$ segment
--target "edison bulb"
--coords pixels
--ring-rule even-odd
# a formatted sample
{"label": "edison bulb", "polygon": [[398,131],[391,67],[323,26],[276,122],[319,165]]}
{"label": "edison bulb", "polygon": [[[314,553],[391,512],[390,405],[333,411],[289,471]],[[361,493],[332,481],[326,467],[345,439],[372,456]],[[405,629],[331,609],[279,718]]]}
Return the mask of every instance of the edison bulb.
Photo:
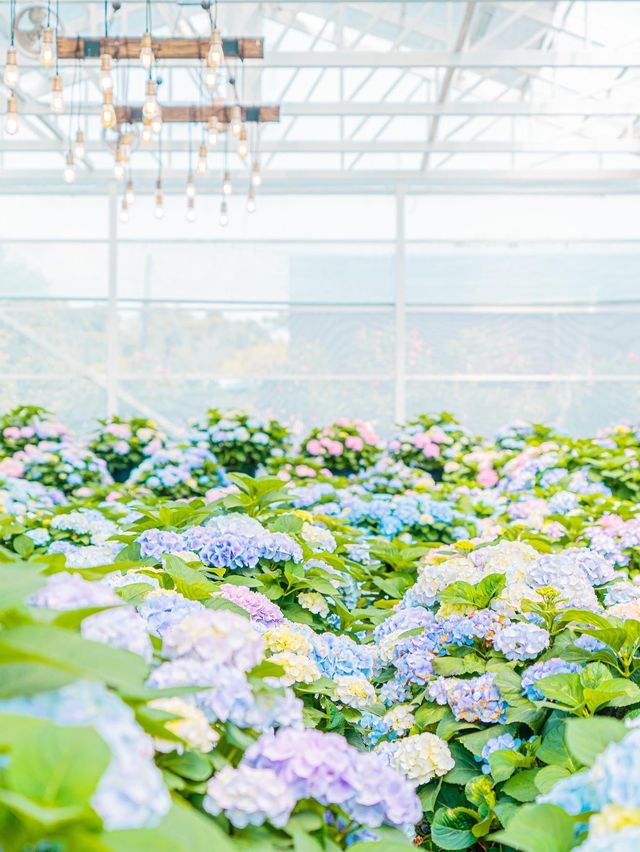
{"label": "edison bulb", "polygon": [[151,121],[147,119],[143,119],[143,128],[141,134],[141,140],[143,144],[147,145],[152,142],[153,135],[153,131]]}
{"label": "edison bulb", "polygon": [[195,201],[193,198],[188,198],[187,205],[186,216],[187,222],[193,222],[196,220]]}
{"label": "edison bulb", "polygon": [[155,135],[160,135],[162,128],[162,117],[160,112],[156,117],[152,120],[151,125],[152,130]]}
{"label": "edison bulb", "polygon": [[240,133],[238,139],[238,147],[237,152],[239,156],[243,159],[247,157],[249,149],[248,144],[247,132],[245,128],[241,127]]}
{"label": "edison bulb", "polygon": [[125,224],[129,222],[130,215],[129,214],[129,206],[126,195],[125,195],[122,200],[121,208],[119,217],[121,222]]}
{"label": "edison bulb", "polygon": [[242,111],[239,105],[235,104],[230,109],[230,118],[231,130],[234,136],[239,137],[242,127]]}
{"label": "edison bulb", "polygon": [[106,52],[101,54],[100,63],[100,85],[103,92],[109,90],[113,89],[112,64],[112,59],[110,54]]}
{"label": "edison bulb", "polygon": [[133,180],[129,178],[127,185],[124,197],[126,201],[128,206],[131,207],[135,202],[135,196]]}
{"label": "edison bulb", "polygon": [[7,104],[7,112],[5,118],[5,131],[10,135],[15,135],[19,129],[19,120],[17,108],[17,101],[16,96],[12,94],[8,99]]}
{"label": "edison bulb", "polygon": [[203,176],[207,174],[208,170],[207,148],[204,143],[199,146],[199,155],[197,164],[196,171],[199,176]]}
{"label": "edison bulb", "polygon": [[55,56],[54,43],[54,31],[50,28],[45,28],[42,33],[42,39],[39,57],[42,65],[47,68],[53,65]]}
{"label": "edison bulb", "polygon": [[253,187],[258,187],[262,184],[262,179],[260,163],[257,161],[252,164],[251,179],[251,183]]}
{"label": "edison bulb", "polygon": [[84,134],[82,130],[78,129],[76,134],[73,151],[75,160],[82,160],[85,156],[86,151]]}
{"label": "edison bulb", "polygon": [[247,211],[250,213],[254,213],[256,210],[256,206],[255,195],[253,187],[250,187],[248,191],[247,200]]}
{"label": "edison bulb", "polygon": [[208,145],[212,148],[216,146],[218,134],[218,122],[216,116],[212,116],[208,119],[207,128],[207,141]]}
{"label": "edison bulb", "polygon": [[164,203],[161,180],[157,180],[156,185],[155,203],[155,207],[154,214],[157,219],[161,219],[164,215]]}
{"label": "edison bulb", "polygon": [[7,51],[7,56],[3,80],[6,86],[10,89],[15,89],[19,80],[19,71],[17,63],[17,56],[16,49],[10,46]]}
{"label": "edison bulb", "polygon": [[143,34],[141,41],[140,60],[145,70],[149,71],[154,61],[154,56],[152,46],[151,34],[148,31]]}
{"label": "edison bulb", "polygon": [[101,110],[101,124],[104,129],[111,129],[116,126],[117,120],[116,114],[113,102],[113,96],[111,91],[107,90],[104,94],[103,104]]}
{"label": "edison bulb", "polygon": [[63,174],[65,182],[70,183],[74,182],[76,175],[74,163],[74,158],[73,153],[69,151],[66,158],[66,162],[64,172]]}
{"label": "edison bulb", "polygon": [[207,55],[207,66],[211,68],[217,68],[221,66],[224,60],[224,53],[221,35],[218,29],[213,29],[211,35],[209,47]]}
{"label": "edison bulb", "polygon": [[208,88],[212,90],[216,87],[218,78],[217,71],[216,67],[211,67],[206,64],[204,72],[204,78],[205,84]]}
{"label": "edison bulb", "polygon": [[145,98],[142,110],[143,117],[152,120],[159,114],[160,108],[157,99],[157,82],[151,79],[147,81],[145,89]]}
{"label": "edison bulb", "polygon": [[224,195],[228,196],[232,194],[232,184],[231,177],[229,171],[225,171],[223,179],[223,191]]}
{"label": "edison bulb", "polygon": [[228,207],[226,200],[223,200],[221,204],[219,222],[221,226],[225,227],[229,224]]}
{"label": "edison bulb", "polygon": [[195,182],[192,174],[188,174],[186,189],[186,194],[188,199],[194,199],[196,194]]}
{"label": "edison bulb", "polygon": [[59,114],[64,111],[63,82],[60,75],[56,74],[52,79],[52,90],[51,103],[52,109],[55,113]]}

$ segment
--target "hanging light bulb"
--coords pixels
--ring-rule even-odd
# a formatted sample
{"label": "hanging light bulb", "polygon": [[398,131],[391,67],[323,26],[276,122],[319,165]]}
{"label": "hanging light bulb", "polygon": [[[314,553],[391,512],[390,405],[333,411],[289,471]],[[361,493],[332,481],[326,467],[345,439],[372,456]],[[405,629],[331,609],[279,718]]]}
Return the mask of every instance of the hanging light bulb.
{"label": "hanging light bulb", "polygon": [[148,72],[152,66],[154,61],[154,56],[152,46],[152,40],[150,32],[146,31],[143,35],[141,41],[140,60],[146,72]]}
{"label": "hanging light bulb", "polygon": [[196,172],[199,176],[203,176],[207,174],[208,170],[207,147],[203,142],[199,147],[199,152],[198,161],[196,167]]}
{"label": "hanging light bulb", "polygon": [[226,196],[230,196],[232,193],[232,185],[231,176],[228,170],[225,170],[223,178],[223,194]]}
{"label": "hanging light bulb", "polygon": [[57,73],[52,79],[52,90],[51,103],[52,109],[55,113],[59,114],[64,111],[63,82],[62,77]]}
{"label": "hanging light bulb", "polygon": [[244,126],[242,126],[238,138],[238,147],[237,152],[239,156],[244,160],[247,156],[249,151],[248,142],[248,137],[246,129]]}
{"label": "hanging light bulb", "polygon": [[251,185],[248,190],[247,201],[247,211],[250,213],[254,213],[256,210],[255,192],[253,187]]}
{"label": "hanging light bulb", "polygon": [[73,150],[74,158],[77,160],[82,160],[85,156],[86,151],[84,134],[82,130],[78,128],[76,135]]}
{"label": "hanging light bulb", "polygon": [[220,32],[217,28],[214,28],[211,33],[209,48],[208,50],[206,63],[208,68],[218,68],[222,65],[224,58],[223,44]]}
{"label": "hanging light bulb", "polygon": [[215,67],[210,67],[209,65],[205,65],[204,76],[205,85],[211,90],[215,89],[218,81],[218,69]]}
{"label": "hanging light bulb", "polygon": [[17,99],[15,95],[11,94],[7,102],[7,111],[5,119],[5,130],[9,135],[13,135],[17,133],[19,129],[19,120],[17,106]]}
{"label": "hanging light bulb", "polygon": [[143,122],[143,128],[141,134],[141,140],[143,144],[147,145],[151,143],[153,136],[153,132],[152,125],[150,120],[144,117]]}
{"label": "hanging light bulb", "polygon": [[3,79],[6,86],[10,89],[15,89],[19,80],[19,71],[17,63],[17,53],[15,47],[9,47],[7,50],[7,56]]}
{"label": "hanging light bulb", "polygon": [[219,222],[221,226],[225,227],[229,224],[228,207],[227,202],[223,199],[221,203],[220,211],[220,215]]}
{"label": "hanging light bulb", "polygon": [[71,150],[67,154],[65,167],[63,175],[65,182],[70,183],[74,182],[76,175],[74,161],[74,156]]}
{"label": "hanging light bulb", "polygon": [[42,31],[42,39],[39,57],[42,65],[47,68],[53,65],[55,56],[54,41],[54,32],[52,28],[48,27]]}
{"label": "hanging light bulb", "polygon": [[130,178],[127,183],[127,185],[124,197],[129,207],[133,206],[135,202],[135,196],[133,180]]}
{"label": "hanging light bulb", "polygon": [[117,180],[121,180],[123,178],[125,169],[124,166],[124,157],[120,145],[117,146],[115,155],[113,172],[114,176]]}
{"label": "hanging light bulb", "polygon": [[113,89],[112,64],[112,56],[106,51],[101,54],[100,61],[100,86],[103,92]]}
{"label": "hanging light bulb", "polygon": [[187,205],[186,218],[188,222],[194,222],[196,219],[195,203],[195,199],[190,197],[187,201]]}
{"label": "hanging light bulb", "polygon": [[242,127],[242,112],[241,107],[237,104],[230,107],[230,120],[231,130],[234,136],[239,137]]}
{"label": "hanging light bulb", "polygon": [[195,199],[196,191],[194,179],[193,175],[190,173],[187,178],[186,193],[188,199]]}
{"label": "hanging light bulb", "polygon": [[160,113],[151,121],[151,126],[152,130],[155,135],[160,135],[162,128],[162,118]]}
{"label": "hanging light bulb", "polygon": [[149,79],[146,84],[145,91],[145,98],[142,109],[143,117],[153,120],[160,113],[160,108],[157,99],[157,83],[154,79]]}
{"label": "hanging light bulb", "polygon": [[155,217],[158,219],[162,219],[164,215],[164,204],[162,188],[162,184],[160,178],[156,182],[155,207]]}
{"label": "hanging light bulb", "polygon": [[262,177],[260,164],[257,160],[252,164],[251,177],[251,182],[252,186],[257,187],[261,185],[262,181]]}
{"label": "hanging light bulb", "polygon": [[217,142],[218,132],[218,121],[216,116],[210,116],[207,123],[207,142],[210,147],[215,147]]}
{"label": "hanging light bulb", "polygon": [[120,146],[124,163],[125,162],[128,162],[130,158],[131,152],[131,135],[129,131],[125,131],[122,135],[120,141]]}
{"label": "hanging light bulb", "polygon": [[101,111],[101,124],[104,129],[110,129],[115,127],[117,121],[115,109],[113,105],[113,94],[111,90],[104,91],[103,99],[103,103]]}
{"label": "hanging light bulb", "polygon": [[126,194],[122,200],[119,218],[121,222],[125,224],[129,222],[130,215],[129,214],[129,203]]}

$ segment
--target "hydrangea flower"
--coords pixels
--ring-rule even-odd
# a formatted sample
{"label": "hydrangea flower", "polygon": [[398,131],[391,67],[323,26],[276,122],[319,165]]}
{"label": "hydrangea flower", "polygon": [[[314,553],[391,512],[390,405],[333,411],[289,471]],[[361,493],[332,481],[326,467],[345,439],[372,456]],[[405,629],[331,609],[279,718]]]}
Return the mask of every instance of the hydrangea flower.
{"label": "hydrangea flower", "polygon": [[536,658],[548,647],[550,639],[548,631],[533,624],[525,622],[513,622],[498,632],[493,641],[494,648],[500,652],[509,660],[515,660],[522,661]]}
{"label": "hydrangea flower", "polygon": [[576,673],[580,671],[581,667],[579,664],[569,662],[555,656],[554,658],[536,663],[529,667],[523,672],[521,681],[523,694],[531,701],[544,700],[544,695],[536,686],[537,682],[542,679],[551,676],[561,674]]}
{"label": "hydrangea flower", "polygon": [[296,803],[296,798],[285,779],[281,778],[274,770],[267,768],[257,768],[242,764],[236,768],[229,766],[223,768],[210,779],[207,786],[207,793],[203,802],[204,809],[214,815],[223,813],[236,828],[242,829],[249,825],[259,826],[268,821],[276,827],[282,827],[287,823]]}
{"label": "hydrangea flower", "polygon": [[440,677],[428,684],[428,691],[430,698],[440,705],[448,704],[455,718],[462,721],[493,723],[505,721],[507,705],[494,683],[494,675],[489,672],[478,677],[466,679]]}
{"label": "hydrangea flower", "polygon": [[444,775],[456,765],[446,741],[431,733],[426,732],[407,737],[393,742],[384,742],[377,747],[376,752],[384,757],[392,768],[396,770],[416,786],[428,783],[434,778]]}

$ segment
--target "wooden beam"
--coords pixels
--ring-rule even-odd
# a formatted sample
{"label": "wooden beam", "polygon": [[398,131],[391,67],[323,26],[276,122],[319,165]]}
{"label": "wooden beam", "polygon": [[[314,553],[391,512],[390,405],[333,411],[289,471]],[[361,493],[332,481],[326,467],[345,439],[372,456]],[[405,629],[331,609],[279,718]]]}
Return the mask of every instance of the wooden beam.
{"label": "wooden beam", "polygon": [[[57,37],[57,55],[59,60],[98,59],[101,53],[107,52],[116,60],[138,59],[141,47],[141,38],[116,37],[98,38],[78,36],[78,37]],[[156,59],[205,59],[209,48],[209,38],[152,38],[152,48]],[[264,38],[223,38],[224,57],[244,59],[264,59]]]}
{"label": "wooden beam", "polygon": [[[220,122],[228,124],[230,120],[230,106],[173,105],[175,106],[162,106],[162,123],[205,123],[214,115]],[[280,118],[280,106],[241,106],[243,121],[251,123],[267,123],[278,122]],[[121,106],[115,108],[118,124],[125,124],[140,123],[143,119],[141,106]]]}

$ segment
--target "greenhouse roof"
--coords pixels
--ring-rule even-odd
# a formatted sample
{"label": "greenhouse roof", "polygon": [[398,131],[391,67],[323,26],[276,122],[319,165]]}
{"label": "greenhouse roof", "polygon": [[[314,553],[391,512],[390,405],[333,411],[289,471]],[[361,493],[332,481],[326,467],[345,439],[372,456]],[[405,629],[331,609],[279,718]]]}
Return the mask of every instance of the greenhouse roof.
{"label": "greenhouse roof", "polygon": [[[640,3],[634,2],[485,2],[478,0],[442,2],[250,2],[228,0],[219,4],[218,18],[224,36],[264,36],[265,58],[241,63],[231,60],[217,92],[222,98],[233,74],[243,103],[280,105],[281,121],[260,127],[260,154],[267,187],[285,192],[371,190],[400,186],[445,192],[494,191],[637,191],[639,140],[638,136]],[[17,38],[21,76],[17,91],[21,128],[17,135],[1,137],[3,191],[60,191],[65,154],[76,125],[84,129],[88,146],[73,191],[96,191],[111,181],[113,156],[105,146],[99,120],[101,94],[96,63],[80,72],[76,62],[61,69],[72,114],[55,115],[50,104],[51,73],[25,52]],[[198,2],[154,2],[152,6],[154,36],[208,36],[211,20]],[[199,104],[207,97],[197,63],[161,62],[161,101]],[[104,31],[103,0],[62,0],[59,6],[59,31],[67,36],[100,35]],[[183,181],[199,131],[175,124],[162,132],[166,186]],[[128,0],[108,16],[111,35],[141,35],[145,27],[145,3]],[[134,61],[115,69],[116,92],[135,94],[144,90],[144,70]],[[151,188],[158,166],[158,150],[135,152],[136,179]],[[1,0],[0,25],[7,45],[10,31],[10,2]],[[19,3],[18,25],[28,32],[31,6]],[[229,169],[241,176],[246,166],[230,153]],[[212,168],[222,170],[227,154],[212,155]]]}

